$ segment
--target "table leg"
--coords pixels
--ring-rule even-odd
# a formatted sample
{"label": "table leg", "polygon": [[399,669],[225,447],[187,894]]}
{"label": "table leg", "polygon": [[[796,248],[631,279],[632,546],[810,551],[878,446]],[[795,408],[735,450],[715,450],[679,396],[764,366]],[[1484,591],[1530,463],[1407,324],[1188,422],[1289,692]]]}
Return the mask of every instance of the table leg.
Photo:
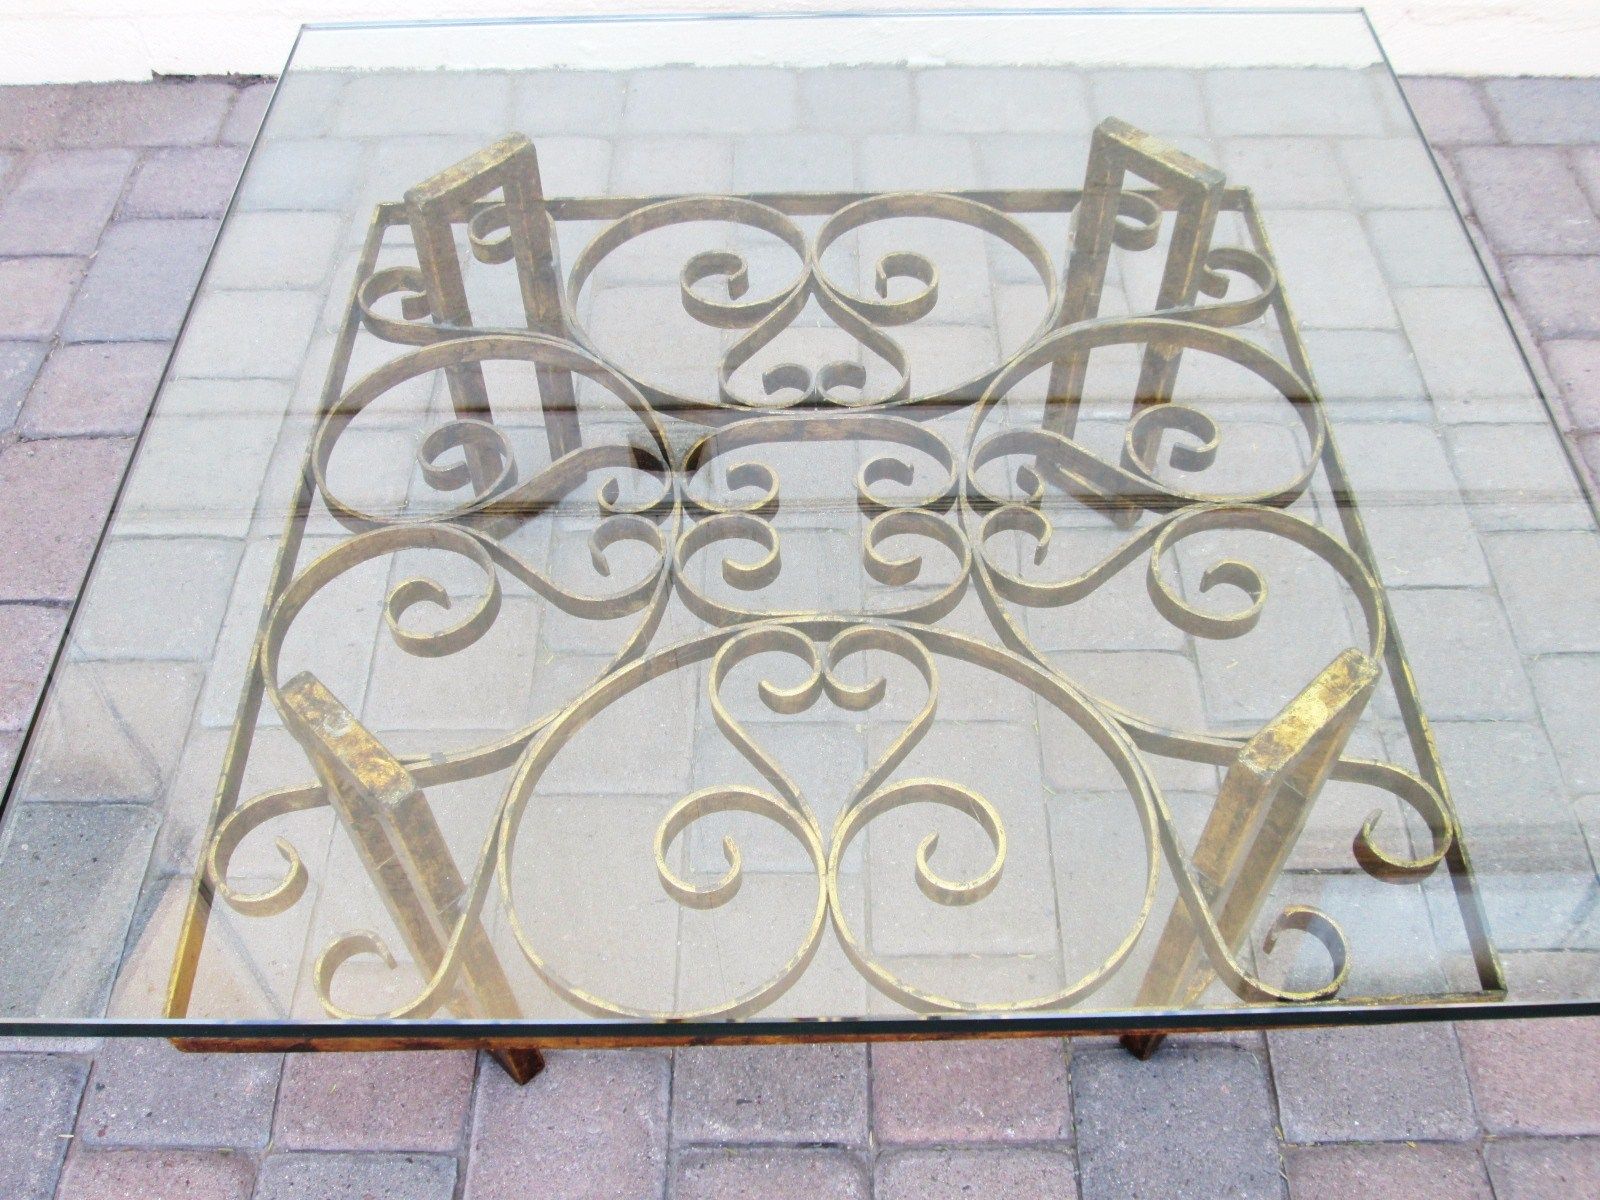
{"label": "table leg", "polygon": [[532,1047],[503,1047],[490,1049],[489,1053],[517,1085],[525,1085],[544,1069],[545,1061],[541,1051]]}
{"label": "table leg", "polygon": [[[1239,952],[1301,833],[1323,782],[1339,758],[1379,676],[1378,664],[1353,648],[1339,655],[1302,693],[1243,746],[1226,775],[1217,801],[1194,853],[1193,863],[1204,884],[1205,897],[1230,953]],[[1182,898],[1174,903],[1135,1003],[1142,1008],[1165,1009],[1193,1004],[1216,976],[1207,963],[1195,915]],[[1123,1045],[1142,1060],[1150,1057],[1162,1041],[1162,1034],[1141,1032],[1123,1035]]]}

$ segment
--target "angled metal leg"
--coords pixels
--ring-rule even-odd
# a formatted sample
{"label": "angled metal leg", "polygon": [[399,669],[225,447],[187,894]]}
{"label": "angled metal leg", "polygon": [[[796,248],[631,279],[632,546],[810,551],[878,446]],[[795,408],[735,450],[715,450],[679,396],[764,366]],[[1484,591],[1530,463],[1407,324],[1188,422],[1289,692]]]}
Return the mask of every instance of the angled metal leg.
{"label": "angled metal leg", "polygon": [[[309,755],[381,898],[424,973],[437,971],[468,901],[467,888],[425,796],[409,773],[313,675],[301,673],[283,687],[286,725]],[[449,1002],[471,1015],[515,1016],[513,991],[480,920],[473,919],[465,940],[460,969],[462,985]]]}
{"label": "angled metal leg", "polygon": [[[1365,654],[1351,648],[1338,656],[1310,685],[1242,747],[1227,774],[1192,861],[1205,882],[1206,898],[1229,950],[1238,953],[1297,841],[1321,786],[1339,757],[1370,696],[1381,668]],[[1207,964],[1194,915],[1180,898],[1169,916],[1135,1003],[1142,1008],[1167,1008],[1194,1003],[1216,976]],[[1125,1034],[1122,1044],[1141,1058],[1148,1058],[1160,1044],[1161,1034]]]}
{"label": "angled metal leg", "polygon": [[545,1060],[540,1049],[529,1047],[502,1047],[489,1049],[489,1053],[517,1085],[525,1085],[541,1072],[545,1066]]}
{"label": "angled metal leg", "polygon": [[1124,1049],[1142,1061],[1147,1061],[1154,1055],[1166,1038],[1166,1034],[1147,1032],[1121,1034],[1120,1042]]}

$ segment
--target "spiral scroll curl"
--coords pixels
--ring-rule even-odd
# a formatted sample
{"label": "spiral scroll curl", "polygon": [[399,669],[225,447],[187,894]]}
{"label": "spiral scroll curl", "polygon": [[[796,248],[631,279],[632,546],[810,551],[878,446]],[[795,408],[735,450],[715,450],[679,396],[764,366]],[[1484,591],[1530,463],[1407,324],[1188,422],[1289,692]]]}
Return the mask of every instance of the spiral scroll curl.
{"label": "spiral scroll curl", "polygon": [[[386,596],[383,619],[397,646],[418,657],[446,657],[470,647],[494,624],[502,600],[501,571],[564,612],[586,619],[607,620],[638,614],[641,618],[612,661],[626,661],[650,641],[670,593],[671,555],[680,513],[666,440],[656,417],[629,382],[571,345],[532,334],[454,339],[454,345],[428,344],[375,370],[340,396],[317,429],[311,453],[312,476],[331,513],[358,532],[311,562],[286,586],[267,619],[256,653],[267,699],[284,715],[278,659],[290,628],[324,588],[362,563],[410,550],[446,551],[472,561],[484,581],[480,597],[447,628],[425,631],[408,626],[406,616],[422,604],[450,611],[456,606],[447,590],[435,580],[415,577],[399,581]],[[639,418],[644,437],[626,444],[587,446],[562,457],[526,483],[516,483],[514,459],[501,431],[487,421],[456,420],[437,427],[423,438],[417,457],[425,480],[437,490],[454,490],[469,481],[465,467],[441,464],[448,452],[472,445],[489,453],[498,470],[490,484],[462,503],[425,517],[368,512],[342,499],[328,484],[327,467],[341,437],[368,405],[395,386],[458,362],[516,361],[558,366],[590,377],[626,404]],[[609,575],[608,550],[622,541],[644,545],[656,562],[631,583],[599,593],[571,589],[520,555],[501,540],[598,474],[607,476],[592,500],[600,519],[590,538],[591,559],[601,576]],[[232,856],[250,832],[279,817],[328,805],[327,789],[321,784],[273,790],[246,801],[221,821],[205,852],[204,872],[219,897],[240,912],[266,916],[287,910],[303,894],[308,880],[304,862],[290,841],[275,839],[287,871],[276,885],[258,892],[241,892],[227,881]],[[475,748],[401,761],[422,786],[479,777],[506,768],[550,716],[547,712],[514,733]],[[635,505],[622,504],[614,475],[617,469],[636,471],[655,481],[654,495]],[[326,955],[318,974],[330,983],[349,953]]]}

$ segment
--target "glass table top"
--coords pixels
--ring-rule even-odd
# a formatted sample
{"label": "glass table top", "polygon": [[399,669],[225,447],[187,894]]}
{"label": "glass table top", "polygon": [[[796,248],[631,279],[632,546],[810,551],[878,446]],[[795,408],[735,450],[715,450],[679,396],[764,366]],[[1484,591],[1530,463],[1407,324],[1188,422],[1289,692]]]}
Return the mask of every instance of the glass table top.
{"label": "glass table top", "polygon": [[1593,512],[1381,51],[1358,13],[1249,13],[556,21],[306,29],[251,153],[7,797],[0,848],[0,1027],[164,1032],[424,1022],[431,1034],[517,1028],[558,1041],[602,1030],[815,1032],[820,1019],[886,1032],[920,1025],[1164,1028],[1600,1007],[1599,762],[1590,734],[1600,673],[1600,549]]}

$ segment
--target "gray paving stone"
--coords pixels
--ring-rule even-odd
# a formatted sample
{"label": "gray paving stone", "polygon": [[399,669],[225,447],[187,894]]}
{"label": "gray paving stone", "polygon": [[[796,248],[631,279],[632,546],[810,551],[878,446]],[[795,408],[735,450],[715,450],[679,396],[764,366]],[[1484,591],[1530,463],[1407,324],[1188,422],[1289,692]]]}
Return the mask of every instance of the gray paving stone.
{"label": "gray paving stone", "polygon": [[1469,1146],[1389,1144],[1289,1148],[1285,1153],[1287,1177],[1293,1200],[1349,1200],[1356,1197],[1389,1197],[1407,1200],[1494,1200],[1477,1150]]}
{"label": "gray paving stone", "polygon": [[1530,674],[1541,713],[1568,787],[1578,794],[1600,792],[1600,754],[1595,753],[1592,724],[1592,699],[1600,685],[1600,657],[1589,655],[1563,655],[1541,659],[1531,665]]}
{"label": "gray paving stone", "polygon": [[597,195],[606,193],[613,155],[612,143],[608,138],[549,136],[538,139],[537,147],[542,185],[547,196]]}
{"label": "gray paving stone", "polygon": [[[1456,489],[1436,433],[1421,426],[1377,423],[1350,425],[1334,432],[1347,463],[1375,552],[1381,581],[1388,587],[1452,587],[1488,585],[1489,575],[1475,526]],[[1412,486],[1397,487],[1402,479]]]}
{"label": "gray paving stone", "polygon": [[1558,1200],[1581,1195],[1600,1194],[1600,1140],[1594,1139],[1497,1140],[1485,1146],[1484,1155],[1497,1197],[1501,1200]]}
{"label": "gray paving stone", "polygon": [[1473,853],[1482,899],[1496,943],[1503,951],[1559,945],[1583,945],[1593,939],[1588,910],[1593,900],[1592,863],[1545,731],[1533,722],[1458,723],[1445,721],[1434,726],[1444,768]]}
{"label": "gray paving stone", "polygon": [[1466,1075],[1451,1026],[1428,1023],[1333,1030],[1281,1030],[1267,1034],[1284,1138],[1294,1142],[1468,1140],[1478,1131]]}
{"label": "gray paving stone", "polygon": [[112,538],[103,548],[97,564],[95,585],[86,597],[72,636],[76,652],[92,657],[206,660],[218,636],[242,543],[224,538]]}
{"label": "gray paving stone", "polygon": [[1501,254],[1576,254],[1600,252],[1600,224],[1561,149],[1526,146],[1464,147],[1453,156],[1479,224]]}
{"label": "gray paving stone", "polygon": [[967,1197],[1059,1198],[1069,1200],[1077,1195],[1076,1175],[1072,1155],[1064,1149],[1030,1147],[1001,1149],[942,1149],[899,1151],[881,1156],[877,1163],[875,1193],[878,1200],[956,1200]]}
{"label": "gray paving stone", "polygon": [[1445,199],[1436,170],[1426,147],[1413,137],[1380,139],[1342,139],[1337,144],[1337,152],[1358,202],[1362,207],[1374,209],[1405,208],[1442,208]]}
{"label": "gray paving stone", "polygon": [[1088,131],[1095,123],[1089,108],[1084,77],[1077,70],[1046,68],[943,67],[918,71],[915,78],[917,128],[935,133],[1026,132]]}
{"label": "gray paving stone", "polygon": [[172,414],[154,423],[141,444],[139,460],[120,501],[118,533],[124,536],[208,536],[242,538],[248,533],[279,430],[279,422],[272,418],[226,417],[188,417]]}
{"label": "gray paving stone", "polygon": [[1221,140],[1221,166],[1226,169],[1230,183],[1250,188],[1258,204],[1267,208],[1335,208],[1349,204],[1349,190],[1330,144],[1326,139],[1291,137],[1234,137]]}
{"label": "gray paving stone", "polygon": [[497,1068],[480,1072],[463,1200],[512,1200],[526,1196],[530,1180],[538,1180],[541,1195],[556,1200],[606,1196],[660,1196],[665,1169],[670,1070],[668,1056],[659,1052],[611,1050],[587,1053],[568,1052],[547,1054],[547,1066],[534,1087],[519,1087]]}
{"label": "gray paving stone", "polygon": [[170,340],[175,337],[196,288],[216,231],[216,222],[204,220],[160,221],[132,220],[115,224],[106,234],[63,327],[64,337],[76,341],[103,341]]}
{"label": "gray paving stone", "polygon": [[1571,257],[1565,256],[1533,257],[1510,257],[1504,264],[1504,272],[1520,309],[1539,339],[1600,335],[1600,309],[1591,302],[1600,291],[1600,256]]}
{"label": "gray paving stone", "polygon": [[637,71],[630,75],[623,119],[626,130],[657,133],[716,133],[729,135],[786,130],[795,127],[798,113],[798,80],[793,72],[774,68],[700,69],[685,66]]}
{"label": "gray paving stone", "polygon": [[[1204,675],[1185,654],[1133,651],[1111,654],[1088,649],[1055,657],[1079,687],[1168,727],[1189,729],[1206,728],[1206,701],[1232,697],[1233,692],[1224,685],[1219,698],[1212,695]],[[1077,794],[1089,791],[1115,792],[1121,788],[1121,777],[1110,757],[1087,751],[1080,740],[1049,739],[1041,746],[1045,777],[1052,787]],[[1165,786],[1204,790],[1216,785],[1215,772],[1206,765],[1174,762],[1163,780]]]}
{"label": "gray paving stone", "polygon": [[732,144],[724,138],[691,136],[677,137],[642,136],[619,139],[613,156],[610,183],[613,192],[625,195],[652,195],[722,191],[728,190],[732,183]]}
{"label": "gray paving stone", "polygon": [[122,1200],[134,1197],[158,1197],[162,1200],[249,1200],[256,1179],[256,1164],[252,1156],[231,1151],[137,1150],[78,1150],[73,1152],[63,1173],[57,1200]]}
{"label": "gray paving stone", "polygon": [[0,428],[9,428],[16,420],[20,409],[46,360],[50,346],[42,342],[0,341]]}
{"label": "gray paving stone", "polygon": [[129,448],[125,440],[53,441],[15,443],[0,452],[0,541],[9,565],[0,584],[0,599],[29,601],[74,599],[107,513]]}
{"label": "gray paving stone", "polygon": [[213,80],[192,80],[171,82],[115,83],[78,86],[63,114],[55,137],[63,146],[149,146],[206,144],[215,140],[236,91],[230,84]]}
{"label": "gray paving stone", "polygon": [[674,1142],[788,1142],[860,1145],[867,1139],[868,1101],[867,1053],[864,1046],[843,1044],[689,1048],[675,1053],[672,1127]]}
{"label": "gray paving stone", "polygon": [[1430,77],[1409,77],[1401,80],[1404,93],[1424,133],[1432,143],[1442,145],[1495,142],[1498,137],[1477,83],[1473,80]]}
{"label": "gray paving stone", "polygon": [[1548,342],[1542,348],[1547,363],[1561,394],[1551,400],[1564,401],[1573,428],[1584,432],[1600,429],[1600,341],[1571,340]]}
{"label": "gray paving stone", "polygon": [[855,167],[852,143],[848,138],[832,134],[799,133],[741,139],[735,143],[733,153],[733,178],[735,191],[744,192],[849,190],[855,186]]}
{"label": "gray paving stone", "polygon": [[1477,424],[1453,428],[1448,435],[1449,446],[1474,523],[1485,530],[1593,530],[1594,517],[1580,490],[1557,434],[1546,425],[1497,425]]}
{"label": "gray paving stone", "polygon": [[951,190],[974,186],[978,178],[974,139],[953,135],[920,133],[907,135],[874,135],[863,139],[858,153],[860,183],[863,187],[874,190],[930,189]]}
{"label": "gray paving stone", "polygon": [[27,1054],[0,1056],[0,1136],[7,1150],[0,1158],[0,1193],[15,1200],[49,1200],[55,1193],[57,1179],[70,1142],[70,1133],[88,1073],[88,1064],[76,1058]]}
{"label": "gray paving stone", "polygon": [[189,378],[218,379],[294,379],[300,374],[319,312],[319,296],[313,291],[239,291],[209,293],[205,303],[196,307],[174,360],[173,375]]}
{"label": "gray paving stone", "polygon": [[208,286],[229,289],[316,289],[323,285],[332,271],[345,219],[334,212],[248,212],[236,214],[222,233],[208,273]]}
{"label": "gray paving stone", "polygon": [[454,1159],[440,1155],[404,1154],[333,1154],[279,1153],[269,1154],[263,1162],[253,1200],[303,1200],[312,1196],[324,1200],[364,1200],[380,1196],[388,1200],[450,1200],[454,1193],[456,1166]]}
{"label": "gray paving stone", "polygon": [[800,105],[799,122],[801,128],[837,131],[853,135],[910,128],[914,110],[911,72],[901,68],[856,66],[801,71],[798,75]]}
{"label": "gray paving stone", "polygon": [[1393,328],[1397,321],[1383,277],[1358,218],[1346,210],[1285,210],[1272,213],[1267,223],[1285,289],[1294,301],[1297,317],[1308,326],[1327,328]]}
{"label": "gray paving stone", "polygon": [[245,211],[277,210],[342,212],[350,205],[362,174],[367,145],[357,140],[324,138],[304,139],[269,138],[256,149],[240,188],[240,210]]}
{"label": "gray paving stone", "polygon": [[61,805],[31,804],[20,807],[8,824],[0,851],[0,868],[9,882],[0,902],[0,960],[10,965],[0,996],[0,1013],[9,1016],[102,1016],[153,841],[156,823],[149,812],[132,806],[88,804]]}
{"label": "gray paving stone", "polygon": [[109,1042],[99,1055],[78,1123],[78,1139],[88,1146],[193,1147],[264,1148],[269,1137],[282,1060],[281,1054],[195,1054],[180,1052],[161,1039],[128,1039]]}
{"label": "gray paving stone", "polygon": [[1072,1073],[1081,1190],[1084,1200],[1160,1197],[1176,1200],[1207,1200],[1219,1196],[1281,1200],[1285,1194],[1264,1068],[1258,1056],[1243,1049],[1168,1047],[1144,1064],[1118,1048],[1093,1049],[1073,1054]]}
{"label": "gray paving stone", "polygon": [[130,150],[46,151],[31,156],[19,179],[14,180],[0,207],[0,255],[54,254],[85,255],[93,252],[105,226],[117,204],[135,159]]}
{"label": "gray paving stone", "polygon": [[[1021,723],[1028,698],[978,687],[974,699],[987,695],[996,708],[1015,700],[1017,722],[943,720],[906,761],[907,774],[946,779],[980,792],[996,805],[1008,830],[1007,857],[1000,881],[981,904],[957,907],[935,905],[918,887],[909,868],[923,839],[935,831],[941,836],[937,862],[953,865],[936,869],[981,871],[991,860],[991,845],[970,818],[945,808],[882,821],[872,831],[867,858],[870,881],[870,948],[877,955],[925,955],[959,959],[977,954],[1046,954],[1054,951],[1058,941],[1043,777],[1038,757],[1039,727]],[[882,754],[901,725],[873,725],[869,753]],[[1066,718],[1045,715],[1046,728],[1071,734]],[[946,674],[946,695],[954,690],[952,675]]]}
{"label": "gray paving stone", "polygon": [[1380,136],[1387,130],[1367,73],[1353,70],[1224,69],[1208,72],[1203,80],[1213,132],[1221,134],[1307,136],[1321,135]]}
{"label": "gray paving stone", "polygon": [[1096,122],[1108,116],[1115,116],[1157,136],[1198,135],[1208,131],[1205,108],[1197,76],[1191,71],[1156,69],[1095,70],[1088,76],[1091,119]]}
{"label": "gray paving stone", "polygon": [[1379,210],[1368,213],[1364,221],[1376,255],[1391,283],[1403,286],[1454,286],[1481,287],[1484,279],[1483,271],[1467,237],[1454,213],[1441,209],[1417,209],[1413,210]]}
{"label": "gray paving stone", "polygon": [[174,776],[202,675],[201,669],[175,664],[135,662],[89,663],[67,661],[58,666],[52,681],[52,701],[41,715],[28,768],[16,793],[30,801],[119,801],[146,803],[159,799]]}
{"label": "gray paving stone", "polygon": [[44,340],[52,336],[72,299],[84,274],[84,264],[81,259],[37,257],[0,260],[0,327],[8,338],[20,340]]}
{"label": "gray paving stone", "polygon": [[674,1158],[668,1193],[676,1200],[779,1200],[786,1198],[818,1200],[867,1200],[871,1191],[866,1164],[853,1154],[820,1150],[753,1150],[717,1149],[681,1153]]}
{"label": "gray paving stone", "polygon": [[31,391],[17,424],[26,437],[78,436],[97,434],[134,435],[143,424],[169,353],[167,345],[159,343],[84,343],[59,346],[50,357]]}
{"label": "gray paving stone", "polygon": [[385,138],[405,134],[467,134],[487,140],[503,135],[510,105],[511,81],[507,74],[485,71],[440,70],[436,71],[386,71],[352,75],[343,88],[333,132],[341,135]]}
{"label": "gray paving stone", "polygon": [[133,217],[221,217],[226,209],[243,166],[245,153],[241,147],[207,147],[160,149],[149,152],[139,164],[122,207],[122,215]]}
{"label": "gray paving stone", "polygon": [[1600,140],[1600,83],[1587,79],[1531,78],[1503,78],[1484,81],[1484,90],[1509,141],[1521,143],[1580,143]]}
{"label": "gray paving stone", "polygon": [[1482,287],[1470,288],[1397,288],[1394,298],[1419,367],[1441,419],[1450,422],[1546,421],[1547,417],[1522,360],[1515,341],[1493,296]]}
{"label": "gray paving stone", "polygon": [[1572,650],[1600,651],[1600,633],[1593,615],[1600,612],[1600,544],[1592,533],[1534,533],[1500,534],[1485,543],[1518,644],[1530,655]]}
{"label": "gray paving stone", "polygon": [[627,78],[614,72],[563,69],[519,73],[513,78],[512,127],[533,137],[549,134],[572,134],[604,136],[620,128],[627,85]]}
{"label": "gray paving stone", "polygon": [[[1531,710],[1531,694],[1511,632],[1491,592],[1465,589],[1427,589],[1395,592],[1391,597],[1396,624],[1421,693],[1424,709],[1435,719],[1475,719],[1526,716]],[[1463,643],[1475,647],[1472,657],[1464,658],[1459,651]]]}

